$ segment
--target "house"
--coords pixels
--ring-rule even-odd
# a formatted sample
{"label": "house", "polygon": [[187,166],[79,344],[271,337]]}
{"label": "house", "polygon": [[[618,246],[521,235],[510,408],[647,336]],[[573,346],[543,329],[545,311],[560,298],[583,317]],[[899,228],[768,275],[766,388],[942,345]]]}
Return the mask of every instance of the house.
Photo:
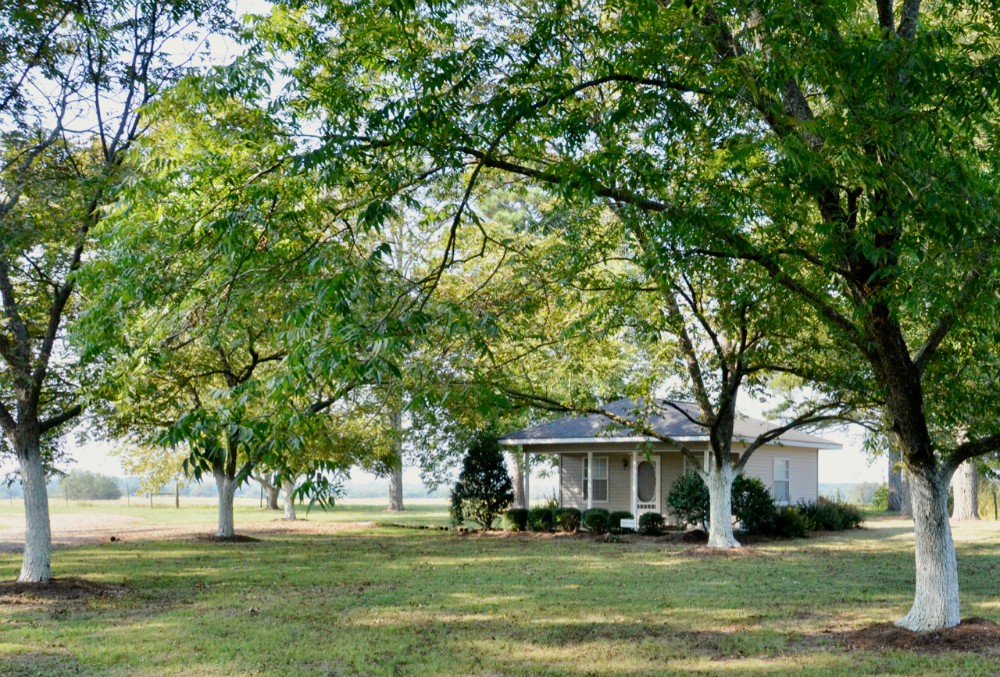
{"label": "house", "polygon": [[[666,498],[674,481],[690,469],[690,462],[678,449],[613,422],[603,414],[569,416],[527,428],[504,436],[499,441],[501,446],[522,448],[525,453],[556,455],[559,461],[559,501],[561,506],[583,510],[596,507],[630,512],[637,517],[644,512],[658,512],[670,518],[666,508]],[[818,449],[841,449],[837,443],[798,431],[790,431],[755,451],[744,468],[744,474],[760,478],[779,504],[793,504],[800,501],[815,501],[818,497]],[[649,416],[649,427],[701,454],[707,467],[710,451],[707,430],[693,421],[701,417],[697,406],[691,403],[663,401]],[[758,419],[737,416],[732,449],[734,458],[760,435],[777,426]],[[625,398],[606,406],[609,412],[631,420],[636,418],[637,404]]]}

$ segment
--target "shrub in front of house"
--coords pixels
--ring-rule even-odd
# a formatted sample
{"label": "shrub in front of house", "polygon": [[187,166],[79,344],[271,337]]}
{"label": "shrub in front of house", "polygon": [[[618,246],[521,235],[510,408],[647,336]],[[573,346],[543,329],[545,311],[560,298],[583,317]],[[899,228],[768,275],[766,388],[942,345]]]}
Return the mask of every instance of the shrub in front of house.
{"label": "shrub in front of house", "polygon": [[810,522],[797,506],[784,506],[777,509],[772,521],[770,534],[776,536],[787,538],[803,538],[807,536],[810,529]]}
{"label": "shrub in front of house", "polygon": [[514,508],[506,511],[504,517],[504,521],[508,530],[518,532],[522,532],[527,530],[528,516],[529,510],[522,508]]}
{"label": "shrub in front of house", "polygon": [[556,529],[565,532],[572,533],[578,531],[581,524],[582,515],[580,510],[573,508],[560,508],[554,511],[554,520]]}
{"label": "shrub in front of house", "polygon": [[773,534],[778,511],[772,496],[762,481],[758,478],[739,475],[734,479],[732,493],[732,506],[733,514],[742,525],[745,531],[750,534]]}
{"label": "shrub in front of house", "polygon": [[478,432],[471,441],[463,460],[462,469],[457,482],[452,489],[450,513],[453,525],[459,526],[469,519],[487,530],[492,529],[496,521],[513,502],[514,496],[512,482],[508,473],[502,452],[495,436],[488,432]]}
{"label": "shrub in front of house", "polygon": [[664,530],[665,523],[664,518],[660,513],[652,512],[648,512],[641,515],[638,522],[638,530],[640,534],[654,536],[662,534]]}
{"label": "shrub in front of house", "polygon": [[707,531],[707,526],[709,515],[709,490],[697,472],[691,471],[675,480],[672,485],[666,501],[671,513],[676,516],[681,524],[692,524],[699,525]]}
{"label": "shrub in front of house", "polygon": [[553,530],[554,526],[554,519],[553,510],[548,507],[541,506],[532,508],[528,512],[527,526],[529,530],[535,532],[549,532]]}
{"label": "shrub in front of house", "polygon": [[590,532],[596,534],[602,534],[607,532],[610,514],[605,508],[593,508],[583,512],[582,517],[582,523],[585,529]]}
{"label": "shrub in front of house", "polygon": [[608,527],[609,532],[613,534],[631,533],[634,530],[630,528],[621,528],[621,521],[623,519],[630,520],[634,518],[633,514],[628,511],[614,511],[609,514]]}
{"label": "shrub in front of house", "polygon": [[852,505],[837,503],[821,497],[814,503],[799,502],[798,508],[808,522],[810,530],[822,530],[837,531],[858,528],[864,519],[860,511]]}

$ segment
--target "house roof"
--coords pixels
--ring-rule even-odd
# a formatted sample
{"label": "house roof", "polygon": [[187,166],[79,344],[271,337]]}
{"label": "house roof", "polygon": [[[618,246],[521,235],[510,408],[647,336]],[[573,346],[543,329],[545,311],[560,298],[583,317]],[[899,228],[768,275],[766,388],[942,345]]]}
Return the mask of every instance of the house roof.
{"label": "house roof", "polygon": [[[612,421],[601,413],[564,417],[511,433],[500,438],[499,443],[505,446],[525,446],[569,444],[658,442],[656,438],[643,435]],[[658,433],[682,442],[700,442],[709,440],[707,430],[688,418],[700,419],[700,411],[696,404],[663,400],[650,412],[649,425]],[[734,428],[734,441],[751,442],[760,435],[779,426],[756,418],[738,415]],[[792,430],[783,434],[771,444],[782,444],[827,449],[837,449],[843,446],[838,443],[799,431]],[[606,411],[631,420],[636,420],[639,407],[632,399],[622,399],[605,406]]]}

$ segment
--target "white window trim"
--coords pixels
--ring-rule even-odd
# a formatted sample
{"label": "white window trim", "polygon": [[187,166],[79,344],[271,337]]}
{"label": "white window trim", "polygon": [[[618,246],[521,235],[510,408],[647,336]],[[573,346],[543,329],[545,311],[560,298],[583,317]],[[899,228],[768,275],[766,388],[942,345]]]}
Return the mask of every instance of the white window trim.
{"label": "white window trim", "polygon": [[[791,502],[791,458],[774,458],[772,464],[772,493],[776,495],[775,487],[778,482],[784,482],[787,486],[787,500],[783,501],[779,500],[775,497],[776,504],[781,505],[789,505]],[[777,476],[777,471],[779,463],[785,463],[786,476],[783,480],[779,480]]]}
{"label": "white window trim", "polygon": [[[593,479],[594,484],[600,481],[605,482],[607,487],[606,495],[606,499],[600,500],[595,497],[590,502],[597,503],[606,504],[610,502],[610,464],[608,456],[593,456],[594,464],[597,467],[599,461],[604,460],[606,477],[602,479],[596,478]],[[583,486],[583,494],[584,500],[588,500],[588,494],[587,489],[588,485],[587,476],[589,471],[587,457],[583,457],[583,468],[582,472]]]}
{"label": "white window trim", "polygon": [[[689,459],[686,455],[682,455],[683,463],[683,474],[685,475],[691,472],[697,472],[697,468]],[[703,453],[703,457],[702,470],[707,473],[709,470],[709,457],[708,452],[706,449]]]}

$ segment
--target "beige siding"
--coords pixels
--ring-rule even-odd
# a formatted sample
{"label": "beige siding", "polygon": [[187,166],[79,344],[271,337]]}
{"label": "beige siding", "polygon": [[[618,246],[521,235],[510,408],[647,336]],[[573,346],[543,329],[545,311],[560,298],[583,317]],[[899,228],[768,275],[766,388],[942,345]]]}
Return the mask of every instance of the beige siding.
{"label": "beige siding", "polygon": [[[594,458],[607,457],[609,486],[607,501],[594,501],[593,506],[607,509],[611,511],[622,510],[631,510],[631,480],[630,469],[623,466],[623,461],[631,458],[631,454],[594,452]],[[561,506],[572,507],[582,510],[586,509],[588,503],[584,497],[583,476],[583,462],[586,456],[585,454],[562,454],[562,485],[560,496]]]}
{"label": "beige siding", "polygon": [[790,447],[765,447],[756,451],[745,466],[745,475],[759,477],[773,493],[774,459],[789,459],[790,502],[794,504],[800,501],[815,502],[818,497],[818,450]]}
{"label": "beige siding", "polygon": [[[774,459],[789,459],[790,495],[792,504],[802,501],[815,501],[818,496],[818,450],[792,447],[766,447],[756,451],[746,466],[745,475],[759,477],[772,492]],[[624,444],[606,444],[594,453],[594,457],[607,456],[609,473],[609,500],[605,502],[594,502],[594,506],[614,510],[631,510],[632,502],[631,473],[631,448]],[[561,473],[560,500],[562,506],[586,509],[583,488],[583,460],[586,456],[586,445],[568,445],[564,447],[546,449],[547,453],[559,453],[561,457]],[[679,451],[659,450],[660,466],[661,512],[667,515],[666,500],[673,483],[684,471],[683,457]],[[695,450],[701,454],[704,445],[698,445]],[[624,460],[628,460],[628,467],[623,467]]]}

